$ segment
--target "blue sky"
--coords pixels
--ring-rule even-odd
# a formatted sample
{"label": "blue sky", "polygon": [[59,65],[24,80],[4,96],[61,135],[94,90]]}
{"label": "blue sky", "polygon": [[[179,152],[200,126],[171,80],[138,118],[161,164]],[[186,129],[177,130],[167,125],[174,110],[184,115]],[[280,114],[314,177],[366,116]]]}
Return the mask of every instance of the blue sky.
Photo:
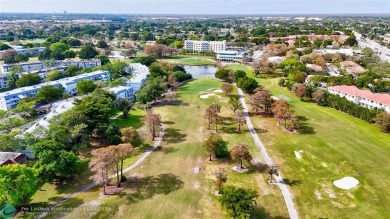
{"label": "blue sky", "polygon": [[45,13],[54,11],[59,12],[68,11],[68,13],[107,13],[140,14],[319,14],[370,13],[390,13],[390,0],[0,0],[0,12],[36,12]]}

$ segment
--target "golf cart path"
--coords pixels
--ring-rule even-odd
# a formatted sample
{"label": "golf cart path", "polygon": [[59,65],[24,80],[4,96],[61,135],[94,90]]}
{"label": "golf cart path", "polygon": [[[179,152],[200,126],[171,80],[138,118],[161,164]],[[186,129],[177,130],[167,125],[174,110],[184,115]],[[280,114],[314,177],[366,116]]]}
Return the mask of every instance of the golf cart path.
{"label": "golf cart path", "polygon": [[[249,116],[248,109],[247,105],[246,104],[244,96],[243,91],[234,84],[238,90],[239,97],[242,104],[244,110],[246,123],[252,137],[256,145],[259,149],[267,165],[271,166],[274,162],[270,157],[267,152],[265,147],[259,138],[253,126]],[[279,176],[274,175],[275,178],[277,182],[276,184],[280,189],[282,193],[289,215],[291,219],[298,219],[298,214],[293,202],[292,197],[292,195],[289,190],[282,178],[279,170]]]}
{"label": "golf cart path", "polygon": [[[92,183],[82,187],[74,192],[58,200],[53,204],[43,211],[37,216],[36,215],[36,219],[40,219],[44,217],[53,209],[59,205],[73,197],[78,194],[94,187],[98,185],[96,183]],[[157,147],[159,147],[164,135],[164,129],[162,125],[160,127],[160,133],[158,137],[155,137],[154,143],[153,147],[152,147],[147,151],[134,163],[130,166],[124,169],[123,171],[124,173],[129,171],[135,168],[143,162]],[[108,177],[111,179],[114,178],[118,175],[116,174],[114,174]]]}

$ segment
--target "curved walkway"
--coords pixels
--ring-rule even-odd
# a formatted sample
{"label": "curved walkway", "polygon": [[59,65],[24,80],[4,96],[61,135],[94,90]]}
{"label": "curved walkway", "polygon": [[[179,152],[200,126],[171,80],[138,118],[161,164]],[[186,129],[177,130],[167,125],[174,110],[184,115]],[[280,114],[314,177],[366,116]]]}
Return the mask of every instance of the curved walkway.
{"label": "curved walkway", "polygon": [[[234,84],[238,90],[239,97],[241,102],[244,109],[246,123],[251,135],[253,138],[256,145],[259,149],[267,165],[271,165],[275,163],[274,162],[270,157],[267,152],[265,147],[259,138],[251,122],[248,112],[248,108],[246,104],[244,96],[243,91]],[[276,185],[278,185],[281,191],[285,201],[288,211],[289,215],[291,219],[298,219],[298,214],[293,202],[292,197],[292,195],[289,190],[282,178],[280,173],[279,171],[279,176],[274,176],[277,182]]]}
{"label": "curved walkway", "polygon": [[[59,205],[73,197],[78,194],[94,187],[98,185],[95,183],[91,183],[60,199],[43,211],[37,216],[36,215],[36,219],[40,219],[44,217],[52,210]],[[162,125],[160,127],[160,133],[158,137],[155,137],[154,145],[147,151],[134,163],[130,166],[124,169],[123,171],[124,173],[129,171],[135,168],[145,160],[160,144],[164,135],[164,129]],[[114,174],[108,177],[111,178],[109,179],[114,178],[118,175],[116,174]]]}

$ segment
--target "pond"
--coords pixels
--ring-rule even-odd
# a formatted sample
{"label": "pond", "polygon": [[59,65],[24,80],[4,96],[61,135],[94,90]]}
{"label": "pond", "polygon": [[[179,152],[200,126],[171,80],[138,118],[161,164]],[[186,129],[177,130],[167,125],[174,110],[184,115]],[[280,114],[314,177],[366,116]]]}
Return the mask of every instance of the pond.
{"label": "pond", "polygon": [[217,69],[215,66],[211,65],[204,65],[196,66],[184,65],[183,67],[185,68],[186,72],[192,74],[193,78],[211,77],[214,78],[216,73]]}

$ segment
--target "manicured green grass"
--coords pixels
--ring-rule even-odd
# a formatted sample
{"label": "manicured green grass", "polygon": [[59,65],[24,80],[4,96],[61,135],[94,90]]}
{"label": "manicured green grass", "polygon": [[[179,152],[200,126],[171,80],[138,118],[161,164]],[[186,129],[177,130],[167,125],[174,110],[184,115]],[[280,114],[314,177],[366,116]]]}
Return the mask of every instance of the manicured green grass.
{"label": "manicured green grass", "polygon": [[[223,119],[219,132],[228,143],[229,149],[236,143],[248,143],[255,159],[262,162],[260,155],[245,127],[241,133],[236,132],[237,125],[232,119],[232,113],[226,105],[227,98],[220,93],[206,99],[198,98],[202,94],[212,92],[221,86],[221,82],[217,80],[203,79],[196,79],[182,86],[178,92],[178,99],[177,104],[154,107],[154,112],[160,114],[165,128],[165,136],[162,144],[162,148],[152,153],[140,166],[125,175],[139,178],[131,180],[125,190],[119,195],[103,199],[101,207],[105,208],[97,213],[96,218],[229,218],[221,208],[218,199],[214,194],[215,190],[215,179],[213,173],[217,166],[221,165],[226,167],[228,171],[228,180],[227,184],[255,189],[259,194],[259,198],[256,200],[259,206],[253,213],[256,218],[281,217],[287,217],[287,212],[278,188],[267,183],[268,176],[254,169],[247,173],[240,174],[230,170],[234,164],[228,160],[218,160],[208,161],[208,157],[202,146],[203,141],[209,133],[206,122],[202,117],[205,108],[212,103],[220,103],[223,107],[221,112]],[[78,210],[71,213],[67,218],[72,218],[76,216],[83,218],[88,216],[87,212]],[[72,203],[71,207],[75,207],[82,203],[87,203],[82,196],[74,198],[84,201]],[[200,173],[194,172],[194,168],[200,168]]]}
{"label": "manicured green grass", "polygon": [[233,71],[241,70],[247,72],[248,77],[251,76],[253,76],[253,68],[251,66],[239,64],[231,63],[232,64],[227,64],[226,67],[227,68]]}
{"label": "manicured green grass", "polygon": [[128,127],[130,126],[136,128],[136,129],[140,128],[143,124],[143,118],[146,114],[145,110],[137,109],[139,108],[134,108],[129,112],[128,117],[127,119],[123,119],[122,114],[121,116],[122,113],[118,111],[117,113],[121,114],[120,115],[118,118],[114,119],[111,120],[111,122],[119,127],[119,128]]}
{"label": "manicured green grass", "polygon": [[174,59],[162,59],[158,60],[161,62],[165,62],[174,64],[185,65],[214,65],[215,63],[215,61],[209,58],[180,58],[176,59],[176,58]]}
{"label": "manicured green grass", "polygon": [[[302,127],[299,134],[290,134],[283,131],[276,125],[277,121],[273,118],[269,118],[258,116],[253,118],[255,127],[265,130],[259,136],[270,152],[271,156],[276,160],[289,184],[294,195],[298,208],[299,213],[302,218],[390,218],[390,189],[388,185],[389,179],[390,135],[381,133],[378,128],[371,124],[331,108],[321,107],[314,103],[302,102],[287,89],[277,85],[278,79],[259,79],[260,84],[267,89],[274,95],[287,101],[300,119]],[[349,190],[343,190],[334,186],[332,182],[345,176],[356,177],[360,182],[357,188]],[[293,151],[303,150],[302,159],[297,159]]]}

